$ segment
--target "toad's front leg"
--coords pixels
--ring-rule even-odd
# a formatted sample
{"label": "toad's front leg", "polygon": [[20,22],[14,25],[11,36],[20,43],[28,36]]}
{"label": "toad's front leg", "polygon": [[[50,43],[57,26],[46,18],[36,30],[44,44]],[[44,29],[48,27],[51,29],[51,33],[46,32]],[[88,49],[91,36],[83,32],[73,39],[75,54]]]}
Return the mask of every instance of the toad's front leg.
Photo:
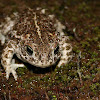
{"label": "toad's front leg", "polygon": [[58,67],[61,67],[59,66],[64,65],[68,63],[72,58],[72,47],[70,43],[69,42],[69,37],[64,35],[61,36],[61,41],[59,42],[61,55],[60,62],[58,63]]}
{"label": "toad's front leg", "polygon": [[6,78],[9,79],[10,72],[11,73],[12,73],[14,77],[15,80],[17,80],[17,76],[16,69],[19,67],[24,67],[24,64],[18,64],[12,63],[12,59],[14,54],[16,53],[14,52],[18,49],[17,48],[15,44],[17,44],[11,40],[11,41],[8,42],[3,50],[1,61],[1,63],[4,68],[6,72]]}

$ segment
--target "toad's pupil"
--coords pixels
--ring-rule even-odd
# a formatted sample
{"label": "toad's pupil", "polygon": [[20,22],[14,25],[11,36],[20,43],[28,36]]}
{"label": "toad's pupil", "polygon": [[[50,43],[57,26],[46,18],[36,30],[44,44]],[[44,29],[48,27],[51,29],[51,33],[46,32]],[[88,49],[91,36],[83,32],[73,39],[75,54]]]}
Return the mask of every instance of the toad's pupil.
{"label": "toad's pupil", "polygon": [[27,53],[31,56],[33,53],[33,49],[29,46],[27,46],[26,49]]}

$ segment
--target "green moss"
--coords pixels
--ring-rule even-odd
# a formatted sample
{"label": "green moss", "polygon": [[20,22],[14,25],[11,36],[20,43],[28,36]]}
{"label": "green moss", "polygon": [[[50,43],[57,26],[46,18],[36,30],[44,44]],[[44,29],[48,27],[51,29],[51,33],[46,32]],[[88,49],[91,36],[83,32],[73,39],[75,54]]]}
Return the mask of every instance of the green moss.
{"label": "green moss", "polygon": [[25,70],[27,70],[27,68],[26,67],[22,68],[21,67],[17,69],[18,74],[20,75],[24,75],[25,74]]}
{"label": "green moss", "polygon": [[100,44],[97,45],[97,46],[99,49],[100,52]]}
{"label": "green moss", "polygon": [[42,78],[42,80],[46,82],[49,81],[50,82],[49,78],[50,78],[48,75]]}
{"label": "green moss", "polygon": [[79,89],[82,91],[84,90],[85,86],[83,86]]}
{"label": "green moss", "polygon": [[95,34],[99,34],[100,36],[100,28],[98,26],[94,28],[94,32]]}
{"label": "green moss", "polygon": [[86,66],[82,66],[82,69],[87,69]]}
{"label": "green moss", "polygon": [[96,61],[100,61],[100,58],[91,58],[93,59],[89,59],[89,61],[84,65],[88,66],[92,66],[90,65],[96,62]]}
{"label": "green moss", "polygon": [[52,98],[52,100],[57,100],[57,99],[56,95],[53,95]]}
{"label": "green moss", "polygon": [[73,49],[73,53],[74,51],[77,55],[80,51],[78,46],[74,46]]}
{"label": "green moss", "polygon": [[94,59],[90,59],[88,60],[92,63],[93,62],[100,61],[100,58],[92,58]]}
{"label": "green moss", "polygon": [[87,2],[83,2],[79,4],[81,5],[78,6],[78,10],[82,12],[86,12],[90,11],[90,7],[85,3]]}
{"label": "green moss", "polygon": [[67,79],[68,77],[66,74],[62,76],[62,81],[67,82],[69,80]]}
{"label": "green moss", "polygon": [[75,38],[73,36],[69,36],[69,39],[72,40]]}
{"label": "green moss", "polygon": [[81,44],[83,48],[88,49],[89,49],[90,45],[89,42],[85,41],[83,41],[79,44]]}
{"label": "green moss", "polygon": [[97,42],[99,39],[99,37],[94,37],[93,40],[95,42]]}
{"label": "green moss", "polygon": [[71,20],[74,22],[77,22],[78,20],[78,18],[73,16]]}
{"label": "green moss", "polygon": [[85,79],[91,79],[91,76],[90,75],[86,75],[82,77]]}
{"label": "green moss", "polygon": [[95,95],[97,94],[97,90],[100,90],[100,83],[94,83],[96,84],[91,84],[90,88],[91,90],[92,91],[93,91]]}
{"label": "green moss", "polygon": [[91,57],[93,58],[98,56],[98,53],[94,51],[93,53],[92,51],[92,56]]}
{"label": "green moss", "polygon": [[100,68],[97,69],[98,73],[100,73]]}
{"label": "green moss", "polygon": [[88,13],[85,14],[85,15],[87,18],[91,18],[92,15]]}

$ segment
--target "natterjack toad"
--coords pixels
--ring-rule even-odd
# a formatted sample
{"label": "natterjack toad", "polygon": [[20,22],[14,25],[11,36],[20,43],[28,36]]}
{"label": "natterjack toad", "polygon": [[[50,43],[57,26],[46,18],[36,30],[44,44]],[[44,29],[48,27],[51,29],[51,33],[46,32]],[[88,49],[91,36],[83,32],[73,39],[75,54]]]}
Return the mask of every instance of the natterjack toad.
{"label": "natterjack toad", "polygon": [[70,53],[72,51],[72,47],[68,41],[69,40],[68,36],[64,35],[63,30],[64,28],[65,30],[65,26],[62,25],[54,16],[55,15],[48,15],[45,11],[45,9],[39,9],[39,8],[35,10],[29,8],[27,9],[21,13],[16,14],[18,13],[13,14],[14,18],[6,17],[6,21],[1,24],[0,28],[1,28],[0,32],[1,44],[4,45],[5,45],[3,50],[2,55],[1,63],[4,68],[6,72],[6,78],[9,79],[9,74],[12,73],[14,77],[15,80],[17,80],[17,78],[16,69],[19,67],[24,67],[24,65],[22,64],[15,64],[13,61],[13,56],[15,53],[17,57],[23,61],[28,63],[37,67],[45,68],[53,65],[59,60],[58,66],[60,66],[67,63],[72,56]]}

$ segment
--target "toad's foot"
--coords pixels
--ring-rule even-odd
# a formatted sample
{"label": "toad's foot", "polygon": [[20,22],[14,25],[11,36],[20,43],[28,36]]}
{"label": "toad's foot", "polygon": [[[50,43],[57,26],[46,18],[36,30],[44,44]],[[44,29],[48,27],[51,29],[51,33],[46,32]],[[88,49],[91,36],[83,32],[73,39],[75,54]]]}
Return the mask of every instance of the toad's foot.
{"label": "toad's foot", "polygon": [[15,80],[17,80],[17,76],[16,69],[19,67],[24,67],[24,64],[12,64],[6,67],[6,77],[8,81],[10,73],[12,73],[14,77]]}

